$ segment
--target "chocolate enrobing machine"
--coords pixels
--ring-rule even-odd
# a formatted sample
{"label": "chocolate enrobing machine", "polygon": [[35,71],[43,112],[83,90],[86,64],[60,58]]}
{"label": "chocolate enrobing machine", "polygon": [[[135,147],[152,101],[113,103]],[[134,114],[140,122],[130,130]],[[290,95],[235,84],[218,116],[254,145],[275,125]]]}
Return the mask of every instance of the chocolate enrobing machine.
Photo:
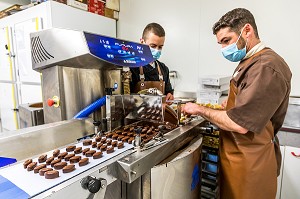
{"label": "chocolate enrobing machine", "polygon": [[[50,29],[31,34],[33,69],[42,72],[44,117],[47,124],[15,131],[3,133],[0,138],[0,156],[17,158],[18,162],[12,165],[0,169],[0,175],[15,186],[15,188],[29,198],[162,198],[200,198],[200,154],[202,138],[199,134],[201,127],[205,125],[204,119],[196,118],[182,125],[176,122],[180,114],[171,111],[165,107],[165,96],[146,94],[130,94],[128,90],[130,78],[128,67],[145,65],[153,61],[149,47],[141,44],[79,31],[59,29]],[[90,146],[84,146],[83,141],[89,139],[97,144],[96,137],[120,142],[124,141],[124,148],[115,148],[111,154],[103,150],[103,157],[97,160],[89,156],[89,164],[80,168],[75,162],[75,171],[65,174],[60,169],[58,179],[47,179],[23,168],[24,161],[30,159],[36,162],[41,155],[52,155],[53,150],[58,149],[63,152],[70,146],[94,148]],[[103,107],[93,111],[92,118],[72,119],[76,114],[85,107],[102,97],[107,101]],[[162,161],[169,169],[170,173],[159,174],[155,169]],[[100,151],[100,147],[94,147],[95,151]],[[184,161],[180,163],[179,156]],[[159,191],[162,186],[165,191]],[[169,121],[165,118],[174,118]],[[164,180],[159,178],[163,176]]]}

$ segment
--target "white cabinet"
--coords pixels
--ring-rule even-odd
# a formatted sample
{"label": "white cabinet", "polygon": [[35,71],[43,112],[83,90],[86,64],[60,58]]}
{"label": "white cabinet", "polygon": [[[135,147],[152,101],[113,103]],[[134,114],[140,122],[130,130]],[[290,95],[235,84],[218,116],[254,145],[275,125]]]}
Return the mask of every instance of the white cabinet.
{"label": "white cabinet", "polygon": [[32,69],[30,46],[30,40],[29,33],[36,31],[51,28],[60,28],[71,29],[96,33],[112,37],[116,37],[116,20],[81,10],[53,1],[48,1],[38,5],[4,18],[0,19],[0,107],[0,111],[2,126],[4,130],[13,130],[18,129],[18,114],[17,109],[20,104],[42,102],[41,78],[40,74]]}
{"label": "white cabinet", "polygon": [[280,193],[281,194],[282,179],[283,165],[285,153],[285,146],[280,146],[281,156],[282,154],[282,160],[281,165],[280,174],[277,178],[277,186],[278,184],[277,188],[276,199],[280,199],[281,197]]}
{"label": "white cabinet", "polygon": [[300,183],[300,158],[293,155],[292,156],[292,152],[297,155],[300,155],[300,148],[285,146],[285,154],[283,164],[282,180],[281,191],[281,199],[299,199],[300,197],[300,187],[299,189]]}

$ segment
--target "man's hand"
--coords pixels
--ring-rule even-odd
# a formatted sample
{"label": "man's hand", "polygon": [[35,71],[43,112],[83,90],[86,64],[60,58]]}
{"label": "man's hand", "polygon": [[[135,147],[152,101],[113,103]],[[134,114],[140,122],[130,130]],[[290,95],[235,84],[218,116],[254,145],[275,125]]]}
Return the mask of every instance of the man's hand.
{"label": "man's hand", "polygon": [[223,101],[221,105],[222,108],[225,109],[227,105],[227,99]]}
{"label": "man's hand", "polygon": [[[166,96],[166,101],[170,100],[174,100],[174,96],[170,93],[169,92]],[[171,102],[167,102],[168,105],[171,105],[173,103]]]}
{"label": "man's hand", "polygon": [[201,112],[199,111],[200,107],[198,104],[193,103],[188,103],[182,106],[182,111],[181,109],[182,113],[184,113],[186,115],[197,115]]}

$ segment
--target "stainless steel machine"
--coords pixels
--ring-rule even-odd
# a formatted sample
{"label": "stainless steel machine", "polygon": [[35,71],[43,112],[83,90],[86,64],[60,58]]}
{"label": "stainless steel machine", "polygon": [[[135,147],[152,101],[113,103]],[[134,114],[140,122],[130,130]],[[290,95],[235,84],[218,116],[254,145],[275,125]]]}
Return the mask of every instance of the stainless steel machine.
{"label": "stainless steel machine", "polygon": [[[201,155],[202,137],[198,135],[205,122],[203,118],[194,118],[184,124],[164,120],[166,113],[178,119],[178,115],[165,108],[165,96],[149,94],[129,94],[129,85],[130,75],[128,67],[145,65],[153,60],[149,47],[141,44],[84,32],[59,29],[49,29],[31,34],[33,68],[42,72],[43,80],[43,93],[45,124],[2,134],[0,138],[0,156],[16,158],[18,163],[0,169],[0,197],[12,198],[16,197],[39,198],[146,198],[200,198]],[[75,154],[74,149],[69,151],[70,147],[86,149],[102,152],[101,158],[90,157],[80,151],[79,155],[82,159],[87,158],[89,163],[85,166],[70,161],[61,156],[60,161],[75,165],[75,169],[69,173],[55,168],[55,164],[46,166],[59,170],[59,175],[52,179],[36,174],[25,164],[26,160],[30,160],[39,166],[45,161],[39,162],[42,156],[57,158],[53,154],[54,150],[59,149],[61,153]],[[91,118],[71,119],[79,112],[100,98],[105,100],[105,104],[101,101],[102,108],[95,109]],[[122,147],[109,148],[114,141]]]}

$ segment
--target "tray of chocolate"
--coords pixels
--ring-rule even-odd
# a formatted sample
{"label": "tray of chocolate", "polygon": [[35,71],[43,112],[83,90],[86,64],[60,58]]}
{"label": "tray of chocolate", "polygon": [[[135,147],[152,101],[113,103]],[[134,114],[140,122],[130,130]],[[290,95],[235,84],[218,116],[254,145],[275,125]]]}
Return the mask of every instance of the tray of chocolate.
{"label": "tray of chocolate", "polygon": [[[158,126],[162,124],[157,123],[153,123],[144,121],[140,121],[138,122],[115,129],[111,132],[109,132],[105,134],[106,138],[119,141],[126,142],[130,144],[132,144],[137,132],[136,133],[137,129],[141,129],[140,135],[142,140],[142,143],[146,143],[153,139],[159,132],[159,130]],[[168,123],[163,124],[165,127],[164,134],[169,132],[175,128],[177,127],[177,126],[167,122]]]}
{"label": "tray of chocolate", "polygon": [[164,111],[163,107],[162,100],[161,98],[145,98],[143,103],[138,107],[137,112],[137,118],[143,120],[154,122],[164,122]]}
{"label": "tray of chocolate", "polygon": [[[109,159],[125,151],[133,148],[132,144],[129,144],[129,138],[126,137],[115,139],[106,135],[101,137],[97,136],[83,140],[73,144],[44,153],[36,157],[27,159],[27,160],[18,162],[15,164],[0,170],[0,175],[1,175],[19,187],[31,196],[39,193],[44,190],[46,190],[64,181],[89,169],[96,166]],[[27,183],[29,179],[31,183]]]}

